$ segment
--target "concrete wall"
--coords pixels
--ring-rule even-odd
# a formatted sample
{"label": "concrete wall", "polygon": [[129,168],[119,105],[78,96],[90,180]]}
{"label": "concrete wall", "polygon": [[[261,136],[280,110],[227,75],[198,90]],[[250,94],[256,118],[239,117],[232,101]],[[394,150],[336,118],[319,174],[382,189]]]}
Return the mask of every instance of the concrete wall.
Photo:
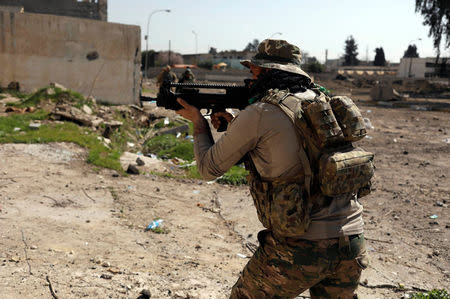
{"label": "concrete wall", "polygon": [[23,7],[25,12],[34,13],[51,14],[63,16],[68,16],[93,19],[107,21],[107,0],[84,0],[80,1],[74,0],[0,0],[0,6],[19,6]]}
{"label": "concrete wall", "polygon": [[140,27],[75,18],[40,14],[0,12],[0,86],[5,86],[12,81],[18,81],[25,92],[46,86],[51,82],[57,82],[86,96],[91,95],[100,100],[111,103],[139,103],[140,81]]}

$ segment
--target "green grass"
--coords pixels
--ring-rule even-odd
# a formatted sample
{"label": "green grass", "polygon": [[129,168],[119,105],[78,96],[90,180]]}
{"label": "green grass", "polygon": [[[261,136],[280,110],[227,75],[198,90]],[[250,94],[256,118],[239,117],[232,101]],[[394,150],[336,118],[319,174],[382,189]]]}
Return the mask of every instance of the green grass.
{"label": "green grass", "polygon": [[[152,153],[160,157],[164,156],[170,159],[173,158],[179,158],[185,160],[183,161],[191,162],[195,159],[194,155],[193,144],[192,142],[184,139],[179,139],[172,135],[161,135],[148,140],[144,146],[144,153]],[[247,184],[247,180],[246,177],[248,173],[244,168],[237,166],[233,166],[230,170],[223,175],[224,176],[216,181],[222,184],[239,185]],[[185,168],[186,175],[178,178],[187,178],[200,179],[202,178],[198,170],[197,166],[189,166]],[[151,173],[159,176],[163,175],[167,177],[167,174]],[[172,175],[170,177],[178,177]]]}
{"label": "green grass", "polygon": [[178,139],[173,135],[167,134],[165,135],[157,136],[148,140],[144,145],[143,149],[144,153],[152,153],[160,157],[165,156],[170,159],[176,157],[182,159],[186,161],[194,161],[194,156],[193,145],[191,141],[186,140],[182,139]]}
{"label": "green grass", "polygon": [[246,178],[248,174],[248,171],[247,171],[243,168],[239,166],[234,166],[220,178],[216,181],[222,184],[239,185],[243,185],[247,184],[247,180]]}
{"label": "green grass", "polygon": [[[36,107],[41,101],[46,100],[58,101],[63,100],[73,103],[73,106],[77,108],[81,108],[84,104],[92,108],[93,106],[93,102],[84,98],[80,93],[69,90],[63,90],[59,88],[46,87],[40,89],[36,92],[30,95],[27,95],[19,92],[9,91],[7,92],[15,97],[22,99],[22,101],[18,103],[11,103],[7,105],[21,108],[30,107]],[[53,92],[48,93],[52,90]]]}
{"label": "green grass", "polygon": [[5,90],[2,92],[11,95],[9,96],[15,97],[21,99],[26,99],[29,95],[18,91],[12,90]]}
{"label": "green grass", "polygon": [[[49,115],[43,111],[37,111],[29,114],[15,114],[0,118],[0,143],[38,143],[61,142],[72,142],[88,149],[89,151],[87,162],[97,166],[114,169],[119,172],[123,173],[119,160],[121,152],[107,147],[98,139],[96,134],[85,128],[84,129],[73,123],[67,122],[60,124],[49,123],[51,124],[42,124],[40,128],[35,130],[29,128],[29,123],[35,120],[45,120]],[[14,131],[14,128],[20,128],[20,131]]]}
{"label": "green grass", "polygon": [[442,289],[442,290],[435,289],[427,293],[417,293],[412,295],[411,299],[450,299],[450,295],[448,294],[446,290]]}

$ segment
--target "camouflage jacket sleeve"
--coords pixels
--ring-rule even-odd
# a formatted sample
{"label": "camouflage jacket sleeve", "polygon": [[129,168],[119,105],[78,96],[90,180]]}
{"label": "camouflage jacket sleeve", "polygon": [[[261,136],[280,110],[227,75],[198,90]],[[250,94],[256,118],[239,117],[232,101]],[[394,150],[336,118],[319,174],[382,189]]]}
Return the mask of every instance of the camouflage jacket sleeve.
{"label": "camouflage jacket sleeve", "polygon": [[229,125],[227,132],[214,144],[212,144],[207,134],[200,134],[194,138],[194,151],[199,171],[202,176],[206,179],[213,179],[222,175],[237,162],[248,152],[254,148],[258,141],[258,127],[260,115],[254,107],[249,106],[238,115]]}

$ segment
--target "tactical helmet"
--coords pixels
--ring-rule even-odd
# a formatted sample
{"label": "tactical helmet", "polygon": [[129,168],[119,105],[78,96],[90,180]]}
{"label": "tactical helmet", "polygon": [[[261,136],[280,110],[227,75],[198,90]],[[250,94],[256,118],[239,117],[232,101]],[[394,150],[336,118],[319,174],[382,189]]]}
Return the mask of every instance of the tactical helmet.
{"label": "tactical helmet", "polygon": [[308,74],[300,68],[302,56],[300,50],[297,46],[291,44],[284,40],[264,39],[258,46],[257,54],[250,60],[243,60],[239,62],[248,68],[252,65],[265,68],[276,69],[305,76],[310,79]]}

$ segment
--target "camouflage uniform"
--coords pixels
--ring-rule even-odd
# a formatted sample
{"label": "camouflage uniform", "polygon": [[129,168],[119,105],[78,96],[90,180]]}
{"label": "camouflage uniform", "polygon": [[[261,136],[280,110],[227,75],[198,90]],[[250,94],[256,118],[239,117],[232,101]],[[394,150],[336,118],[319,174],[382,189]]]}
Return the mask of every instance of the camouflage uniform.
{"label": "camouflage uniform", "polygon": [[158,75],[157,77],[157,81],[156,83],[158,87],[162,85],[162,83],[166,81],[175,82],[177,81],[177,77],[176,77],[175,73],[172,72],[170,66],[166,66]]}
{"label": "camouflage uniform", "polygon": [[195,77],[192,71],[188,68],[187,68],[183,74],[181,76],[178,82],[181,83],[190,83],[195,82]]}
{"label": "camouflage uniform", "polygon": [[[179,77],[178,83],[194,83],[195,81],[195,77],[192,71],[188,68],[183,73],[180,78]],[[186,90],[180,87],[176,87],[176,92],[182,92]]]}
{"label": "camouflage uniform", "polygon": [[241,276],[233,288],[230,299],[250,298],[254,299],[271,298],[294,298],[306,290],[310,290],[311,298],[358,298],[354,294],[357,287],[362,269],[367,268],[367,260],[364,247],[364,237],[359,235],[313,241],[291,238],[276,238],[270,230],[263,230],[258,235],[259,247],[244,269]]}
{"label": "camouflage uniform", "polygon": [[[259,219],[266,229],[258,233],[259,247],[244,269],[239,279],[233,287],[230,298],[293,298],[309,288],[312,298],[356,298],[355,291],[358,285],[361,272],[367,265],[363,234],[341,235],[331,238],[322,237],[317,240],[302,239],[302,235],[307,232],[312,211],[323,208],[331,197],[326,198],[316,189],[310,191],[305,182],[308,174],[304,173],[294,178],[286,178],[275,181],[265,181],[260,178],[251,159],[247,159],[246,168],[251,172],[248,178],[251,193],[256,207]],[[269,68],[309,77],[300,67],[301,56],[299,48],[281,40],[265,40],[258,46],[258,52],[253,59],[240,62],[246,66],[254,65],[265,68]]]}

